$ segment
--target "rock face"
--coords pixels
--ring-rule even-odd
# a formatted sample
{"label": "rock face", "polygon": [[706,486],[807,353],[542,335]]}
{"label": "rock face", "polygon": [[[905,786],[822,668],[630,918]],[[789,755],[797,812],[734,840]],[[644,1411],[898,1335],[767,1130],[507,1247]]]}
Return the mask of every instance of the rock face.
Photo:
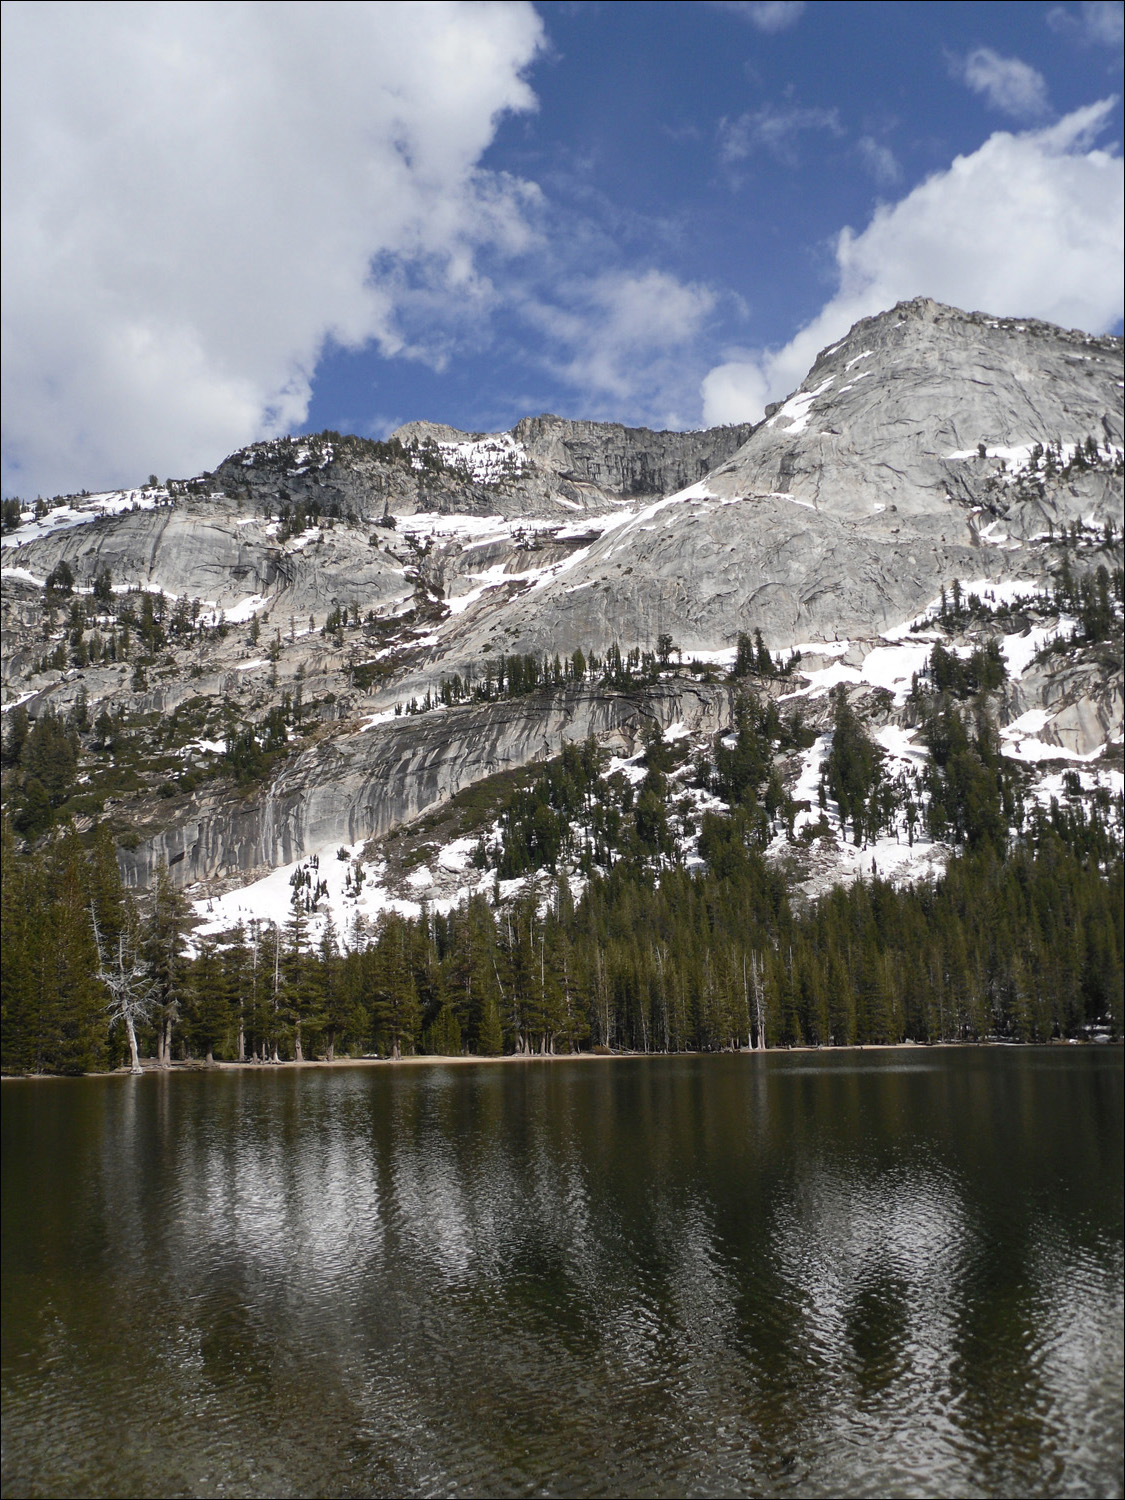
{"label": "rock face", "polygon": [[[188,805],[151,802],[140,844],[120,852],[127,879],[145,885],[163,858],[183,883],[274,866],[335,841],[352,844],[418,815],[477,779],[557,750],[565,738],[632,736],[647,715],[660,724],[718,725],[727,690],[677,678],[639,698],[577,689],[386,721],[358,734],[355,725],[514,653],[543,658],[656,647],[667,636],[686,655],[729,652],[741,632],[760,631],[772,650],[854,642],[858,661],[879,633],[911,622],[955,580],[1043,586],[1061,566],[1056,537],[1065,529],[1083,570],[1120,568],[1123,497],[1122,341],[913,301],[857,324],[842,342],[822,352],[800,389],[757,424],[673,434],[538,415],[501,434],[469,434],[433,423],[410,423],[385,444],[332,434],[255,444],[173,490],[82,498],[5,536],[4,679],[7,701],[24,698],[33,717],[48,705],[155,720],[192,709],[214,746],[227,723],[261,724],[272,708],[301,698],[319,735],[260,795],[198,787]],[[85,589],[107,568],[115,588],[157,590],[225,612],[232,630],[182,649],[170,638],[140,676],[119,658],[72,670],[63,611],[44,629],[43,580],[63,561]],[[1030,666],[1007,696],[1008,720],[1036,709],[1050,714],[1049,744],[1085,756],[1121,733],[1121,653],[1101,659]]]}
{"label": "rock face", "polygon": [[[131,511],[33,539],[20,546],[18,556],[5,556],[5,564],[12,562],[42,576],[60,561],[68,562],[79,585],[91,586],[99,570],[107,567],[114,581],[141,586],[156,584],[176,594],[210,600],[266,593],[276,584],[281,557],[259,527],[239,524],[243,517],[236,507],[223,501],[188,500],[178,504]],[[170,574],[176,581],[172,590],[166,581]]]}
{"label": "rock face", "polygon": [[178,885],[241,871],[248,874],[292,862],[310,850],[373,838],[445,801],[475,781],[559,753],[563,745],[592,737],[630,752],[646,724],[666,728],[676,721],[693,731],[716,732],[729,717],[730,699],[726,686],[676,680],[633,694],[571,688],[484,706],[391,721],[371,729],[322,742],[287,766],[262,798],[224,797],[203,799],[184,818],[119,854],[127,884],[149,886],[161,861],[166,861]]}
{"label": "rock face", "polygon": [[608,495],[623,498],[657,497],[672,493],[699,480],[741,447],[754,430],[750,423],[695,432],[656,432],[613,424],[562,420],[552,415],[524,418],[513,430],[512,437],[525,447],[536,465],[572,481],[593,486]]}
{"label": "rock face", "polygon": [[[533,652],[605,649],[614,642],[650,648],[667,631],[686,654],[733,646],[739,632],[761,629],[769,646],[784,650],[803,642],[841,638],[882,630],[914,616],[939,593],[942,580],[1037,574],[1037,561],[977,546],[961,507],[911,526],[863,526],[774,495],[749,495],[727,501],[693,493],[642,513],[598,537],[578,563],[557,578],[510,599],[504,608],[501,626],[516,649]],[[495,610],[483,608],[462,618],[457,637],[451,629],[448,649],[452,661],[473,661],[498,632]]]}
{"label": "rock face", "polygon": [[[561,586],[512,611],[512,625],[531,650],[547,641],[651,641],[667,627],[691,650],[732,641],[737,630],[757,626],[775,646],[885,627],[921,608],[952,577],[1037,576],[1043,562],[1025,542],[1078,521],[1100,528],[1122,523],[1122,340],[1090,337],[1038,323],[993,319],[918,300],[857,324],[844,341],[821,354],[801,389],[778,407],[733,456],[684,494],[607,535]],[[1080,470],[1035,457],[1035,445],[1061,444],[1064,458],[1092,438],[1097,454]]]}
{"label": "rock face", "polygon": [[1025,672],[1009,692],[1006,718],[1010,721],[1031,710],[1043,709],[1051,716],[1039,734],[1043,742],[1082,758],[1094,756],[1108,743],[1121,740],[1125,706],[1125,685],[1122,678],[1120,652],[1110,649],[1102,653],[1102,659],[1071,663],[1064,659]]}
{"label": "rock face", "polygon": [[560,493],[569,498],[575,485],[580,493],[594,491],[617,500],[662,496],[696,482],[738,450],[754,430],[753,424],[741,424],[693,432],[671,432],[625,427],[620,424],[569,420],[548,414],[524,418],[507,434],[471,434],[437,424],[416,421],[399,428],[393,436],[405,443],[434,443],[462,448],[507,440],[525,456],[529,467],[511,480],[514,488],[529,472],[560,482]]}
{"label": "rock face", "polygon": [[[949,506],[994,508],[1007,515],[1020,508],[1006,480],[1021,463],[1019,451],[1061,440],[1068,448],[1089,438],[1118,450],[1125,444],[1121,410],[1122,344],[1120,338],[1096,338],[1031,320],[997,319],[918,299],[856,324],[844,340],[821,353],[798,391],[774,408],[729,463],[718,467],[707,483],[717,495],[779,492],[854,522],[888,511],[902,518],[946,513]],[[1050,485],[1030,523],[1038,530],[1053,510],[1056,521],[1073,519],[1090,499],[1120,503],[1120,485],[1106,484],[1108,464],[1095,480]]]}
{"label": "rock face", "polygon": [[523,419],[509,434],[469,434],[441,424],[419,421],[400,427],[387,444],[330,438],[311,447],[288,441],[257,444],[226,459],[213,477],[226,491],[259,503],[283,495],[287,500],[334,508],[337,514],[371,520],[387,515],[444,512],[558,517],[564,511],[603,511],[611,501],[663,495],[698,480],[733,454],[755,430],[750,423],[689,433],[661,432],[544,416]]}

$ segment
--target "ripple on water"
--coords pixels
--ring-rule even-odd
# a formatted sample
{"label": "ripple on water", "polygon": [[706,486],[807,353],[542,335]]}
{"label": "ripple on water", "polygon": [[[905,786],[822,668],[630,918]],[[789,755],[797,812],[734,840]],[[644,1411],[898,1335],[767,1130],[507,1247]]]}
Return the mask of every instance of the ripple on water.
{"label": "ripple on water", "polygon": [[[697,1058],[528,1070],[477,1068],[97,1082],[5,1093],[5,1222],[4,1335],[4,1493],[383,1494],[1077,1494],[1121,1491],[1122,1281],[1120,1060],[976,1054],[914,1064],[790,1065],[790,1059]],[[39,1138],[74,1156],[71,1174],[35,1156]],[[53,1109],[52,1134],[36,1131],[36,1110]],[[31,1141],[30,1158],[12,1158],[10,1140]]]}

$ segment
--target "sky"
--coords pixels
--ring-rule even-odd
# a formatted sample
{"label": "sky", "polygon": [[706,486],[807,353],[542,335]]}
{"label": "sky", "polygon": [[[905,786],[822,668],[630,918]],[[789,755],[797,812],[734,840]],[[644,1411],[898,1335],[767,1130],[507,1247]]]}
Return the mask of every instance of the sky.
{"label": "sky", "polygon": [[3,485],[5,496],[95,490],[208,470],[240,445],[276,433],[334,429],[378,437],[421,417],[471,431],[502,430],[539,411],[675,429],[752,420],[799,384],[816,355],[860,318],[919,294],[971,309],[1120,333],[1123,308],[1122,7],[1120,3],[619,3],[277,3],[7,2],[3,6]]}

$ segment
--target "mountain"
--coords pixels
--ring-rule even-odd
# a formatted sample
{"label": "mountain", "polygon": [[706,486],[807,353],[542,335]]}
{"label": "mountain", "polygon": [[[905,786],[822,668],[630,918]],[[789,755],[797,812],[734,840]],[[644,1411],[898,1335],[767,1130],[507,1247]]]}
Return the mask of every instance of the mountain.
{"label": "mountain", "polygon": [[[315,858],[323,873],[313,919],[447,902],[495,885],[487,855],[513,791],[566,744],[595,739],[625,784],[641,784],[655,728],[683,752],[665,804],[681,860],[698,861],[702,812],[731,805],[712,789],[688,787],[686,766],[734,733],[746,694],[802,715],[803,731],[772,741],[773,771],[793,816],[773,811],[765,845],[807,893],[878,866],[904,881],[942,868],[950,842],[906,833],[906,804],[870,838],[852,838],[839,796],[819,800],[844,690],[892,782],[897,776],[922,808],[933,798],[922,702],[927,685],[988,709],[1024,800],[1120,808],[1122,743],[1121,562],[1123,495],[1122,340],[956,310],[920,298],[857,324],[759,424],[678,434],[537,415],[493,435],[415,421],[383,443],[329,433],[252,444],[200,477],[7,509],[3,549],[4,802],[28,848],[59,816],[109,824],[126,884],[149,888],[163,863],[212,927],[239,917],[285,917],[294,872]],[[43,749],[53,715],[71,749]]]}

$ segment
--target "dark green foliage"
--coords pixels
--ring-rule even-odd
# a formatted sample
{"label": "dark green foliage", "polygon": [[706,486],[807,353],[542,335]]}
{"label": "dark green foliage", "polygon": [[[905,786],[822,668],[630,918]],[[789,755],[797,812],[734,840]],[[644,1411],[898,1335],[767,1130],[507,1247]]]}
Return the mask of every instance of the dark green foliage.
{"label": "dark green foliage", "polygon": [[300,704],[286,692],[281,703],[270,709],[260,723],[229,727],[226,734],[222,762],[223,768],[243,783],[261,781],[267,778],[279,757],[286,753],[289,739],[289,726],[299,723]]}
{"label": "dark green foliage", "polygon": [[29,725],[25,717],[12,726],[6,751],[10,760],[18,753],[19,772],[13,819],[16,830],[26,836],[35,838],[51,825],[55,812],[66,800],[75,782],[78,760],[78,740],[76,734],[49,708]]}
{"label": "dark green foliage", "polygon": [[[764,863],[743,809],[730,818],[708,817],[703,834],[709,867],[699,874],[672,867],[656,885],[626,859],[593,878],[577,906],[561,879],[545,911],[533,895],[496,915],[479,896],[447,917],[387,918],[375,937],[338,952],[333,935],[311,950],[297,905],[287,932],[247,938],[239,932],[205,944],[178,981],[181,1009],[170,1028],[180,1045],[207,1057],[320,1055],[373,1050],[385,1054],[571,1050],[586,1044],[638,1050],[714,1049],[748,1045],[843,1044],[999,1036],[1030,1041],[1077,1034],[1095,1023],[1120,1032],[1124,901],[1119,846],[1100,828],[1059,808],[1037,817],[1007,858],[991,842],[952,860],[943,879],[900,892],[878,880],[839,889],[802,910],[793,909],[782,877]],[[4,1067],[82,1069],[105,1059],[104,1020],[86,937],[91,875],[76,843],[63,840],[32,860],[17,859],[4,896]],[[1095,846],[1112,853],[1106,873],[1085,851]],[[31,917],[47,905],[52,929]]]}
{"label": "dark green foliage", "polygon": [[[1119,566],[1111,572],[1103,563],[1093,572],[1077,573],[1071,564],[1069,551],[1064,549],[1054,581],[1053,598],[1056,609],[1077,616],[1077,625],[1069,632],[1061,631],[1041,649],[1040,658],[1109,640],[1120,640],[1121,632],[1120,610],[1125,594],[1125,575]],[[1106,546],[1112,545],[1112,530],[1107,528]]]}
{"label": "dark green foliage", "polygon": [[[578,649],[568,658],[513,653],[490,657],[466,674],[443,679],[436,693],[429,693],[421,700],[413,699],[395,711],[412,714],[430,711],[438,702],[450,707],[462,702],[487,702],[532,694],[572,683],[595,683],[622,692],[635,691],[659,681],[662,672],[681,670],[670,663],[670,654],[677,650],[670,637],[660,636],[657,654],[634,647],[623,655],[616,643],[609,647],[604,658]],[[389,675],[395,667],[385,662],[358,663],[350,668],[355,684],[367,689],[382,676]],[[761,675],[786,675],[799,658],[794,657],[782,667],[772,664]],[[710,674],[714,669],[692,660],[683,668],[693,673]],[[764,647],[765,660],[771,660]]]}
{"label": "dark green foliage", "polygon": [[[579,859],[596,842],[599,854],[606,830],[606,794],[602,790],[599,755],[595,743],[590,739],[583,745],[566,745],[561,755],[547,764],[531,787],[514,792],[501,816],[502,846],[496,867],[501,878],[509,879],[540,867],[555,871],[561,853]],[[619,817],[614,824],[615,834],[620,826]]]}
{"label": "dark green foliage", "polygon": [[69,596],[73,591],[75,580],[73,571],[64,558],[57,564],[46,577],[45,584],[48,593],[56,593]]}
{"label": "dark green foliage", "polygon": [[1090,644],[1109,638],[1114,624],[1114,616],[1110,598],[1110,577],[1105,565],[1100,565],[1092,579],[1087,573],[1079,582],[1077,603],[1083,639]]}
{"label": "dark green foliage", "polygon": [[[983,647],[974,649],[968,658],[963,658],[945,647],[939,642],[934,645],[923,676],[924,680],[936,693],[951,693],[960,698],[994,690],[1002,685],[1008,673],[998,639],[992,639]],[[920,685],[916,683],[916,694]]]}
{"label": "dark green foliage", "polygon": [[121,925],[121,895],[112,849],[98,848],[90,859],[71,830],[53,837],[35,857],[18,856],[6,819],[2,831],[3,877],[1,903],[3,934],[0,950],[0,990],[2,994],[2,1064],[5,1072],[82,1073],[103,1065],[107,1058],[106,994],[96,977],[98,965],[90,914],[93,905],[105,934],[114,941]]}
{"label": "dark green foliage", "polygon": [[[158,1057],[256,1058],[565,1051],[588,1046],[639,1051],[998,1037],[1033,1041],[1121,1028],[1125,905],[1120,841],[1108,791],[1085,801],[1076,774],[1048,810],[1020,806],[1019,771],[1003,760],[983,703],[959,704],[949,692],[923,700],[931,833],[961,847],[942,878],[899,891],[874,877],[806,903],[793,901],[783,872],[763,858],[763,846],[788,816],[774,760],[779,748],[807,745],[811,733],[768,698],[743,697],[732,730],[694,765],[653,726],[644,737],[642,776],[607,775],[596,744],[574,745],[508,790],[499,808],[498,841],[482,840],[481,855],[502,877],[555,872],[496,911],[479,895],[448,915],[387,916],[373,934],[357,922],[339,943],[330,924],[314,947],[308,924],[325,888],[315,858],[297,869],[287,926],[223,934],[184,957],[187,908],[164,870],[143,911],[144,951],[154,983],[153,1019],[140,1044]],[[73,833],[52,836],[35,853],[20,855],[4,832],[4,1067],[78,1071],[115,1060],[91,946],[89,906],[108,936],[123,928],[128,908],[104,826],[87,855]],[[877,751],[842,691],[836,697],[826,780],[849,825],[865,836],[884,824],[893,798]],[[704,812],[698,841],[704,868],[685,869],[674,843],[675,787],[691,778],[726,801],[730,813]],[[38,726],[23,725],[8,747],[22,762]],[[574,901],[564,872],[575,867],[586,877],[581,900]]]}
{"label": "dark green foliage", "polygon": [[779,655],[776,661],[764,643],[760,629],[755,629],[753,637],[742,631],[737,638],[736,653],[731,675],[736,679],[751,675],[767,678],[780,676],[789,677],[800,660],[800,652],[795,652],[784,663]]}
{"label": "dark green foliage", "polygon": [[986,712],[980,708],[972,720],[947,700],[933,700],[923,724],[923,736],[932,756],[926,779],[929,800],[925,815],[931,836],[958,844],[966,843],[974,847],[986,842],[1003,849],[1010,826],[1020,820],[1020,800],[1017,773],[1001,755],[996,732]]}
{"label": "dark green foliage", "polygon": [[826,766],[825,781],[827,789],[838,805],[841,821],[845,829],[850,824],[857,844],[877,836],[892,808],[879,795],[883,785],[882,755],[849,703],[846,686],[840,685],[833,692],[834,709],[832,743]]}
{"label": "dark green foliage", "polygon": [[112,579],[109,569],[103,565],[98,568],[93,585],[93,598],[103,607],[108,607],[113,601]]}
{"label": "dark green foliage", "polygon": [[6,717],[2,754],[4,766],[18,765],[29,732],[30,721],[26,708],[21,704],[17,704]]}

